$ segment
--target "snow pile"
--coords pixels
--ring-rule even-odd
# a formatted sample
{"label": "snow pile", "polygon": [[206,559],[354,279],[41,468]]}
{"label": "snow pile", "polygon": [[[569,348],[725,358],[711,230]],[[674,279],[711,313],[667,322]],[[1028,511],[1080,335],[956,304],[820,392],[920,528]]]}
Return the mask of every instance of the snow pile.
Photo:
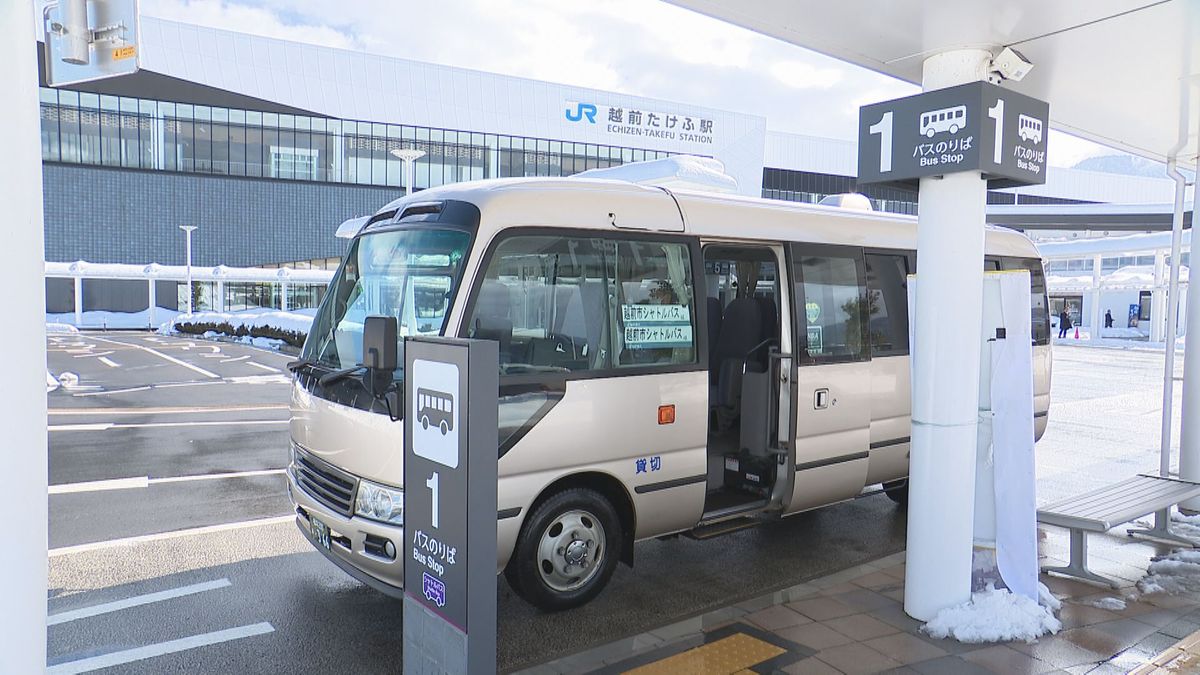
{"label": "snow pile", "polygon": [[1125,610],[1127,606],[1125,600],[1119,598],[1105,597],[1086,604],[1097,608],[1112,611],[1121,611]]}
{"label": "snow pile", "polygon": [[1177,535],[1200,543],[1200,515],[1185,515],[1173,509],[1171,515],[1171,531]]}
{"label": "snow pile", "polygon": [[77,328],[70,324],[55,322],[48,322],[46,325],[46,330],[47,334],[74,334],[79,332]]}
{"label": "snow pile", "polygon": [[1031,643],[1046,633],[1054,634],[1061,630],[1062,625],[1049,608],[1041,605],[1026,597],[1014,594],[1006,589],[998,590],[989,585],[986,590],[973,594],[969,602],[941,610],[931,621],[922,627],[922,631],[937,639],[951,638],[968,643],[978,643],[1020,640]]}
{"label": "snow pile", "polygon": [[77,387],[79,384],[79,377],[77,374],[70,372],[63,372],[58,376],[57,381],[62,387],[67,389]]}
{"label": "snow pile", "polygon": [[[82,312],[80,324],[76,327],[89,328],[118,329],[144,329],[152,326],[149,309],[136,312],[116,312],[95,310]],[[47,313],[47,324],[54,323],[75,325],[75,313]],[[178,312],[158,306],[155,310],[155,322],[172,319]]]}
{"label": "snow pile", "polygon": [[57,379],[55,379],[51,373],[47,369],[46,380],[46,393],[49,393],[55,390],[59,387],[59,383]]}
{"label": "snow pile", "polygon": [[287,311],[264,309],[230,313],[214,312],[200,312],[176,316],[166,332],[196,335],[207,337],[224,336],[237,338],[242,342],[277,350],[284,343],[298,348],[302,346],[313,321],[314,310]]}
{"label": "snow pile", "polygon": [[1143,594],[1162,593],[1173,595],[1200,592],[1200,551],[1186,550],[1178,550],[1166,556],[1155,557],[1147,570],[1147,576],[1138,582],[1137,587]]}

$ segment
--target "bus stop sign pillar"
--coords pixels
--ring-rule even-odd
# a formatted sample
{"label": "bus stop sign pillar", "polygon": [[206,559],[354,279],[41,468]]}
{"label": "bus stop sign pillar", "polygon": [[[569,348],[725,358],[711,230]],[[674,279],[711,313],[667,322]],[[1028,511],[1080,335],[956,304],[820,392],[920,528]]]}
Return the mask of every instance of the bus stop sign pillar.
{"label": "bus stop sign pillar", "polygon": [[[910,616],[927,622],[940,610],[971,599],[974,494],[979,392],[986,185],[979,170],[920,178],[918,233],[919,282],[916,295],[913,361],[912,444],[910,464],[905,609]],[[924,62],[923,88],[928,91],[985,79],[991,55],[987,50],[962,50],[935,55]]]}
{"label": "bus stop sign pillar", "polygon": [[403,671],[407,674],[440,673],[490,674],[496,671],[498,396],[498,342],[444,338],[410,338],[405,341],[403,414],[404,420],[404,543],[399,549],[404,567],[403,636]]}

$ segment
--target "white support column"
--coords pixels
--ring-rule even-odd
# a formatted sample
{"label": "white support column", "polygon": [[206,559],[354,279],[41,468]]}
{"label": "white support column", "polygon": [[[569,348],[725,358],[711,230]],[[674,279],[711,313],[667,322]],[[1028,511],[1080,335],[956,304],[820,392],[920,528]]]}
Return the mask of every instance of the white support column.
{"label": "white support column", "polygon": [[1092,287],[1090,298],[1091,307],[1090,316],[1090,331],[1093,339],[1099,338],[1101,334],[1102,320],[1101,295],[1101,272],[1102,256],[1098,254],[1094,256],[1093,264]]}
{"label": "white support column", "polygon": [[[1182,422],[1179,469],[1181,478],[1200,482],[1200,277],[1194,276],[1197,250],[1193,244],[1189,261],[1189,283],[1187,288],[1186,329],[1181,412]],[[1200,240],[1195,233],[1200,223],[1200,188],[1194,187],[1193,192],[1191,241],[1195,244]],[[1179,507],[1191,511],[1200,511],[1200,498],[1181,503]]]}
{"label": "white support column", "polygon": [[156,279],[150,278],[148,281],[148,319],[149,327],[153,329],[157,325],[156,316],[156,304],[157,300],[156,295]]}
{"label": "white support column", "polygon": [[1155,343],[1163,341],[1165,332],[1166,306],[1166,253],[1158,250],[1155,254],[1154,275],[1154,287],[1152,291],[1151,306],[1151,318],[1150,341]]}
{"label": "white support column", "polygon": [[0,203],[5,204],[5,245],[0,248],[0,266],[5,270],[8,287],[0,297],[0,314],[13,329],[0,331],[0,353],[5,354],[5,387],[0,388],[0,424],[5,434],[5,488],[0,491],[0,513],[21,515],[20,535],[8,537],[0,550],[0,565],[5,583],[0,622],[0,673],[41,673],[46,669],[47,515],[47,417],[44,390],[46,364],[43,199],[36,53],[32,33],[31,3],[0,1],[0,63],[5,63],[5,104],[0,107],[0,148],[4,148],[4,161],[0,163]]}
{"label": "white support column", "polygon": [[79,328],[82,324],[83,300],[83,283],[82,276],[74,276],[74,325]]}
{"label": "white support column", "polygon": [[289,308],[289,301],[288,292],[289,288],[287,280],[280,281],[280,293],[281,303],[280,310],[286,312]]}
{"label": "white support column", "polygon": [[217,297],[213,303],[216,311],[221,313],[225,312],[225,282],[222,280],[218,280],[215,285],[215,290]]}
{"label": "white support column", "polygon": [[[975,476],[979,395],[986,184],[977,171],[920,179],[917,255],[920,262],[916,295],[913,360],[912,447],[910,463],[905,612],[920,620],[930,620],[939,610],[970,600]],[[991,54],[986,50],[965,49],[932,56],[924,61],[923,87],[927,91],[985,79]]]}

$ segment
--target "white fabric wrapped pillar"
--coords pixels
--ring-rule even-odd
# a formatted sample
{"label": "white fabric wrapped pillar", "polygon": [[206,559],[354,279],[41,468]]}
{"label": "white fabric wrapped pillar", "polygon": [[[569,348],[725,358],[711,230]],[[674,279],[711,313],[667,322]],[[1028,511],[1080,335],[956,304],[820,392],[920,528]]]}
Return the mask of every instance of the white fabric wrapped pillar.
{"label": "white fabric wrapped pillar", "polygon": [[1092,290],[1091,289],[1090,300],[1091,305],[1090,310],[1090,330],[1092,339],[1101,337],[1102,320],[1101,295],[1101,273],[1102,259],[1101,255],[1095,255],[1093,261]]}
{"label": "white fabric wrapped pillar", "polygon": [[6,273],[7,291],[0,296],[0,313],[13,329],[0,331],[0,350],[5,356],[5,386],[0,391],[0,424],[4,429],[5,488],[0,491],[0,512],[20,518],[20,531],[0,545],[0,565],[5,581],[0,613],[0,673],[41,673],[46,669],[47,509],[47,401],[42,388],[46,380],[43,199],[36,53],[32,34],[31,2],[0,2],[0,62],[5,63],[5,104],[0,107],[0,148],[4,148],[4,161],[0,163],[0,201],[4,204],[6,243],[0,250],[0,262]]}
{"label": "white fabric wrapped pillar", "polygon": [[[916,619],[929,621],[939,610],[970,600],[979,376],[979,363],[986,185],[977,171],[920,179],[918,239],[919,280],[914,306],[912,438],[908,519],[905,611]],[[937,54],[924,61],[923,88],[930,91],[986,78],[990,54],[987,50],[970,49]]]}
{"label": "white fabric wrapped pillar", "polygon": [[[1197,249],[1192,245],[1189,269],[1189,282],[1186,293],[1186,327],[1182,398],[1181,407],[1182,425],[1179,469],[1181,478],[1200,482],[1200,274],[1196,274]],[[1193,232],[1200,223],[1200,190],[1194,187],[1192,207],[1192,243],[1200,241]],[[1182,503],[1179,507],[1195,512],[1200,510],[1200,497]]]}
{"label": "white fabric wrapped pillar", "polygon": [[997,564],[1004,583],[1014,593],[1038,601],[1038,574],[1034,437],[1035,433],[1032,402],[1034,398],[1030,274],[1024,270],[997,274],[1003,326],[1006,337],[991,343],[991,380],[989,389],[992,412],[992,441],[995,529]]}
{"label": "white fabric wrapped pillar", "polygon": [[151,329],[155,328],[157,315],[156,308],[157,303],[156,292],[156,279],[152,277],[148,281],[148,324]]}
{"label": "white fabric wrapped pillar", "polygon": [[82,326],[83,300],[83,281],[82,276],[76,275],[73,281],[74,287],[74,325],[78,327]]}

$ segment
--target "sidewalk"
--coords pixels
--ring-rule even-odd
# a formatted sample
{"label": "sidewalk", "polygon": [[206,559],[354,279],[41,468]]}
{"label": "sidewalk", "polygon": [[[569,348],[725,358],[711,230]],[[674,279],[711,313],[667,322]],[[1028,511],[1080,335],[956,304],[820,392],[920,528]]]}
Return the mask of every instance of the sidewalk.
{"label": "sidewalk", "polygon": [[[1144,577],[1152,556],[1168,554],[1173,548],[1113,534],[1090,538],[1090,561],[1093,571],[1125,583],[1120,591],[1042,574],[1042,580],[1064,604],[1058,615],[1064,627],[1057,635],[1045,636],[1035,643],[969,644],[932,638],[920,632],[921,624],[903,612],[904,552],[884,558],[538,666],[525,672],[535,675],[546,673],[717,673],[862,674],[882,672],[939,674],[1004,673],[1177,673],[1200,672],[1200,593],[1139,593],[1135,583]],[[1066,531],[1046,527],[1040,531],[1039,551],[1044,565],[1065,564],[1068,542]],[[1125,610],[1103,609],[1094,604],[1107,598],[1107,606],[1120,605],[1112,599],[1125,599]]]}

